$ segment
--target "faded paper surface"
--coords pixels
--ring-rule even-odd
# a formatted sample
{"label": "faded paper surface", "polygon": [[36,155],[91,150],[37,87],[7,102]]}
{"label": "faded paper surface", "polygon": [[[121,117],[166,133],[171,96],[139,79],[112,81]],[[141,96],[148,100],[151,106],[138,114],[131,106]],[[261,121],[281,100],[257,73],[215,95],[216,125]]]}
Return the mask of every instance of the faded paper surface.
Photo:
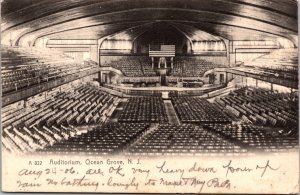
{"label": "faded paper surface", "polygon": [[110,157],[92,156],[77,156],[72,157],[54,156],[27,156],[19,157],[8,155],[3,156],[3,170],[2,174],[4,191],[37,192],[123,192],[182,193],[283,193],[297,193],[299,188],[298,184],[299,162],[298,153],[291,153],[287,154],[260,155],[233,157],[209,157],[205,156],[189,157],[155,157],[151,158],[143,157],[130,157],[114,156]]}

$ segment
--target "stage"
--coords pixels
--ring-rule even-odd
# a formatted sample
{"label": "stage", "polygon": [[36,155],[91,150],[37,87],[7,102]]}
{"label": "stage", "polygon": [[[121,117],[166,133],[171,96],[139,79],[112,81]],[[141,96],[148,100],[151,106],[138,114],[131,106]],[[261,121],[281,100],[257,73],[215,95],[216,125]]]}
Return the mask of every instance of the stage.
{"label": "stage", "polygon": [[227,87],[223,84],[221,84],[215,85],[217,84],[211,85],[205,85],[201,87],[189,88],[191,87],[178,87],[164,86],[146,87],[137,87],[123,86],[119,86],[115,85],[105,84],[104,87],[105,87],[119,91],[118,90],[132,90],[151,91],[176,91],[180,92],[185,91],[199,91],[214,90],[219,89],[223,87]]}

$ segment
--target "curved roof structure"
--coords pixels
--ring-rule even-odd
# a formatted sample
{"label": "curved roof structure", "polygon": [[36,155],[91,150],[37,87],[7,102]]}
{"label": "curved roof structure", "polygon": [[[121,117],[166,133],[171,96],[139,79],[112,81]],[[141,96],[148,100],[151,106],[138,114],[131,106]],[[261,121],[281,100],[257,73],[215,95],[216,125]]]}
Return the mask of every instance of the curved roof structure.
{"label": "curved roof structure", "polygon": [[296,46],[298,41],[297,6],[297,1],[293,0],[209,0],[139,0],[26,0],[18,1],[17,5],[15,0],[4,0],[1,7],[2,17],[1,29],[3,42],[10,40],[15,45],[22,45],[22,42],[29,40],[33,45],[38,38],[57,39],[98,39],[132,29],[136,29],[138,33],[131,33],[133,37],[143,32],[139,28],[147,28],[147,24],[159,22],[167,22],[179,29],[192,39],[212,35],[230,40],[259,40],[273,38],[285,38],[291,40]]}

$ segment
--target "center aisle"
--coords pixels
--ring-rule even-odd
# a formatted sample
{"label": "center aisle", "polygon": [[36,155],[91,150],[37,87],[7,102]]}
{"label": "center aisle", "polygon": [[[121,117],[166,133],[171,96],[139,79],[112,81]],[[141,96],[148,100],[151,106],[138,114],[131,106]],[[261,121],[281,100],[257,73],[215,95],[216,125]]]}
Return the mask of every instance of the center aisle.
{"label": "center aisle", "polygon": [[164,100],[164,103],[166,111],[168,118],[169,124],[174,125],[178,125],[180,124],[180,120],[178,118],[173,106],[171,102],[171,100]]}
{"label": "center aisle", "polygon": [[118,104],[116,108],[112,114],[108,121],[111,122],[118,122],[118,120],[119,116],[123,109],[126,104],[126,102],[129,100],[126,98],[122,98]]}

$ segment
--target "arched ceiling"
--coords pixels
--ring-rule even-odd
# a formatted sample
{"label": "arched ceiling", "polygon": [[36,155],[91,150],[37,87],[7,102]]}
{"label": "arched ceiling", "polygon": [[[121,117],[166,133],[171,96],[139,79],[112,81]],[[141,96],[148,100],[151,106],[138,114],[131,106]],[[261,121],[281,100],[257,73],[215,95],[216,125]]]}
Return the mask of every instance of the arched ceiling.
{"label": "arched ceiling", "polygon": [[[297,13],[297,1],[293,0],[185,0],[73,0],[18,0],[17,5],[15,0],[3,0],[1,8],[2,16],[1,30],[2,32],[2,41],[9,38],[13,40],[15,44],[21,43],[25,40],[30,39],[34,41],[39,38],[90,39],[98,39],[139,26],[146,23],[165,22],[171,23],[192,36],[197,36],[197,30],[212,34],[230,40],[258,40],[282,37],[292,41],[297,45],[298,32]],[[133,33],[135,37],[137,33]]]}
{"label": "arched ceiling", "polygon": [[223,40],[217,36],[211,34],[204,31],[200,30],[197,28],[193,26],[185,24],[179,23],[172,23],[172,25],[186,36],[189,40],[193,42],[194,41],[218,41]]}
{"label": "arched ceiling", "polygon": [[128,40],[133,41],[138,37],[147,31],[148,31],[153,28],[153,24],[157,24],[155,23],[144,23],[144,24],[130,28],[128,28],[125,30],[118,33],[113,34],[108,37],[107,38],[107,39],[118,40]]}

